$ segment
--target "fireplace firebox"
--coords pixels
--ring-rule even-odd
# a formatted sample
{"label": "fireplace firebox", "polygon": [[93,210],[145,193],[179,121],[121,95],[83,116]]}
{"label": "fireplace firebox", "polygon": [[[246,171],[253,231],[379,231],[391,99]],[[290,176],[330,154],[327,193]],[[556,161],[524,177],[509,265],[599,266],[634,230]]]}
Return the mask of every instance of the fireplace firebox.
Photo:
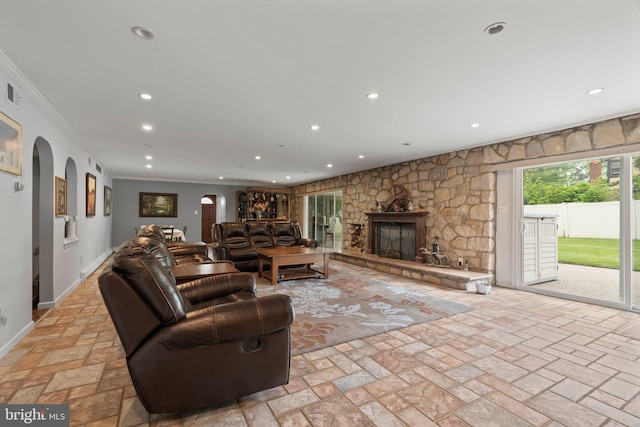
{"label": "fireplace firebox", "polygon": [[423,259],[419,249],[426,246],[426,222],[427,212],[384,212],[380,213],[366,213],[368,220],[368,232],[366,253],[379,255],[383,257],[416,261],[420,262]]}

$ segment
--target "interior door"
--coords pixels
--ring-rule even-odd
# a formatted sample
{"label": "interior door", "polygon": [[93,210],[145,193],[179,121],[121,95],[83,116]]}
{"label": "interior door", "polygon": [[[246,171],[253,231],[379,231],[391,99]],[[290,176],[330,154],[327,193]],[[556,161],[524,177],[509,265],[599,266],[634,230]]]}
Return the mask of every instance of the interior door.
{"label": "interior door", "polygon": [[216,195],[206,195],[207,198],[211,199],[212,203],[202,204],[201,207],[202,216],[201,217],[201,240],[207,243],[212,243],[212,239],[211,230],[213,225],[216,221]]}

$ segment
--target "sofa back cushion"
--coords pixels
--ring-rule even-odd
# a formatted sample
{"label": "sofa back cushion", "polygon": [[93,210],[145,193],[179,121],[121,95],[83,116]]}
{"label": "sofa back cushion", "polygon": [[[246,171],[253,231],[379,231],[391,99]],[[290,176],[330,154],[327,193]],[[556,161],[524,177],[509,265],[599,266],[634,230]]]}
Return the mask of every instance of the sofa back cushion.
{"label": "sofa back cushion", "polygon": [[294,231],[290,223],[286,222],[278,223],[280,222],[276,222],[271,224],[272,231],[272,235],[276,245],[285,246],[291,246],[296,244],[297,239]]}
{"label": "sofa back cushion", "polygon": [[185,306],[181,295],[175,285],[175,278],[160,262],[153,254],[140,247],[130,246],[120,250],[115,254],[113,262],[113,270],[119,273],[129,282],[136,292],[152,309],[156,315],[163,324],[169,324],[177,322],[185,316]]}
{"label": "sofa back cushion", "polygon": [[249,247],[250,245],[247,229],[245,223],[233,223],[229,222],[220,224],[221,228],[220,238],[222,243],[233,249],[237,249]]}
{"label": "sofa back cushion", "polygon": [[252,248],[262,248],[269,247],[273,246],[273,239],[271,235],[271,231],[268,223],[262,222],[248,222],[247,225],[249,240],[250,244]]}

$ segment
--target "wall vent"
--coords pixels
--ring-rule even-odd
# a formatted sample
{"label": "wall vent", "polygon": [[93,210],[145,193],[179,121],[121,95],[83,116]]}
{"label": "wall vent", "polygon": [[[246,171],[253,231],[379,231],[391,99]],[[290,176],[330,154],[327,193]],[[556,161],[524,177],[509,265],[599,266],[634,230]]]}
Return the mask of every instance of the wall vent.
{"label": "wall vent", "polygon": [[101,173],[102,171],[102,169],[100,165],[96,163],[95,167],[97,171]]}
{"label": "wall vent", "polygon": [[18,92],[14,87],[14,86],[9,83],[7,83],[6,92],[6,98],[7,102],[16,106],[19,106],[22,98]]}

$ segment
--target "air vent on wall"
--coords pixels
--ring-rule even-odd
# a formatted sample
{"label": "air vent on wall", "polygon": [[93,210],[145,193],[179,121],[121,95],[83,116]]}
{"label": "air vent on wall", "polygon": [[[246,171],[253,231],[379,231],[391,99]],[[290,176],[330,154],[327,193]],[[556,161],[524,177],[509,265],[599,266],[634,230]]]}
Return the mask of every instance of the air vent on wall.
{"label": "air vent on wall", "polygon": [[96,163],[95,167],[97,171],[101,173],[102,171],[102,170],[101,166]]}
{"label": "air vent on wall", "polygon": [[22,98],[16,89],[9,83],[7,83],[6,94],[6,98],[7,102],[16,106],[19,106]]}

